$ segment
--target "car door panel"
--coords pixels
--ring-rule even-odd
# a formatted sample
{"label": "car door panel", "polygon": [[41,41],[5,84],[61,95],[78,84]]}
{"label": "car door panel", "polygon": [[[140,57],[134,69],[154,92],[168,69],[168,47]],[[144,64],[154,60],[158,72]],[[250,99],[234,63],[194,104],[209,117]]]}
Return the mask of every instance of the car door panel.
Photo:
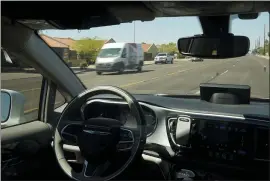
{"label": "car door panel", "polygon": [[30,122],[23,124],[14,126],[6,128],[1,130],[1,144],[6,144],[13,143],[19,141],[28,139],[32,139],[36,140],[40,143],[43,144],[47,144],[52,138],[52,131],[51,127],[47,124],[43,122],[39,121],[32,121],[34,122]]}

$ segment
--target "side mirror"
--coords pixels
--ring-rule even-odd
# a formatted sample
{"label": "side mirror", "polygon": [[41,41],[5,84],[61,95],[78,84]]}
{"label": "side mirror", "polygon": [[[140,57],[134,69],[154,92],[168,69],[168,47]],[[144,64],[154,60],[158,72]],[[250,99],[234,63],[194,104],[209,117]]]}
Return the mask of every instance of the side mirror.
{"label": "side mirror", "polygon": [[1,128],[3,128],[19,124],[25,122],[24,111],[24,107],[25,99],[24,95],[16,91],[4,89],[1,89]]}
{"label": "side mirror", "polygon": [[11,97],[7,92],[3,91],[1,91],[1,123],[6,122],[8,119],[10,114],[11,106]]}

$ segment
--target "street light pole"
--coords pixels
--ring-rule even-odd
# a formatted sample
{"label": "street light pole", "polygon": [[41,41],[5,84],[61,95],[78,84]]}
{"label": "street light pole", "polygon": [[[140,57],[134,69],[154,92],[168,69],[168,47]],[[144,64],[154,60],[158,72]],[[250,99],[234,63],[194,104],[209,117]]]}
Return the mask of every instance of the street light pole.
{"label": "street light pole", "polygon": [[264,46],[263,44],[264,48],[264,54],[263,52],[264,56],[266,52],[265,51],[265,29],[266,27],[264,23]]}
{"label": "street light pole", "polygon": [[269,26],[268,39],[268,55],[270,58],[270,24]]}
{"label": "street light pole", "polygon": [[135,20],[134,22],[134,44],[135,42]]}

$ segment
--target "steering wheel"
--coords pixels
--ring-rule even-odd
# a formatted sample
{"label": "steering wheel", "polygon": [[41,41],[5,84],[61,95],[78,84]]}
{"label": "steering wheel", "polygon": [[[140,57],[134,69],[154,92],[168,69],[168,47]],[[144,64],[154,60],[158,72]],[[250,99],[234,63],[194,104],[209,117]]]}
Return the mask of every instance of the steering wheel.
{"label": "steering wheel", "polygon": [[[128,167],[135,157],[142,149],[146,141],[145,123],[144,115],[141,107],[135,98],[126,91],[120,88],[112,86],[100,86],[98,87],[84,91],[70,101],[70,103],[66,106],[61,115],[55,130],[53,146],[59,165],[68,176],[76,180],[109,180],[114,178],[121,173]],[[119,120],[101,117],[86,119],[82,115],[82,120],[76,124],[70,124],[70,121],[67,121],[67,116],[70,111],[79,110],[83,114],[83,109],[87,102],[90,98],[100,94],[111,94],[116,95],[124,99],[128,104],[131,114],[136,120],[136,128],[130,128],[123,125]],[[73,136],[72,138],[76,138],[76,144],[71,146],[78,149],[76,150],[82,155],[83,170],[77,173],[70,165],[64,155],[64,146],[66,146],[65,142],[67,138],[63,139],[62,131],[68,125],[73,132],[67,133]],[[102,175],[109,167],[113,167],[114,165],[110,163],[110,159],[115,156],[116,153],[120,153],[130,151],[130,153],[124,164],[111,173],[106,176]],[[78,130],[75,133],[74,130]]]}

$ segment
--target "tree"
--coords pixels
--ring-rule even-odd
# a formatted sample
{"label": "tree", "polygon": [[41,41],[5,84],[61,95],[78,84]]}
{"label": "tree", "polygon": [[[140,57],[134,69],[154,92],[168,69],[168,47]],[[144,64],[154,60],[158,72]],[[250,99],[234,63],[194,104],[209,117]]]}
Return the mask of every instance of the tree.
{"label": "tree", "polygon": [[161,52],[174,53],[178,52],[177,47],[176,49],[176,44],[171,42],[168,44],[161,44],[159,48],[159,52]]}
{"label": "tree", "polygon": [[171,42],[167,44],[161,44],[159,48],[159,52],[164,52],[168,53],[177,54],[178,59],[179,58],[183,58],[184,56],[181,54],[179,52],[177,48],[177,47],[176,43]]}
{"label": "tree", "polygon": [[99,40],[95,38],[84,38],[76,41],[72,48],[75,49],[80,56],[84,56],[82,57],[88,60],[87,61],[88,65],[90,60],[91,61],[95,60],[100,50],[104,44],[104,40]]}

